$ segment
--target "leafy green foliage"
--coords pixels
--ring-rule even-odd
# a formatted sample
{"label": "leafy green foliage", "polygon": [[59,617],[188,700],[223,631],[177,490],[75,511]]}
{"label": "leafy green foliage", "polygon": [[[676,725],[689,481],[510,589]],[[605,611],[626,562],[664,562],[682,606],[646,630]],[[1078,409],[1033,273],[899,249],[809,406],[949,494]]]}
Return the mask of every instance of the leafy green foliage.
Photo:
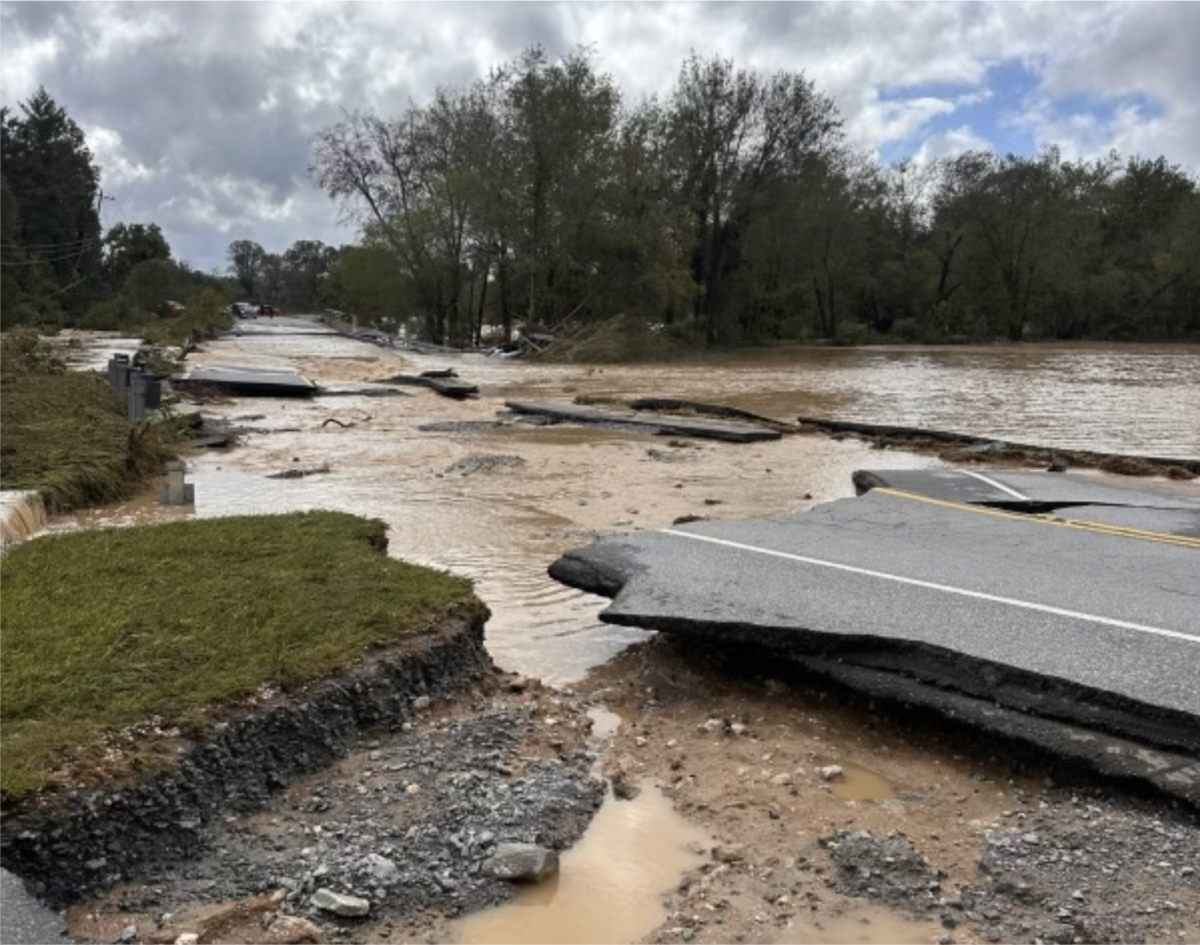
{"label": "leafy green foliage", "polygon": [[43,785],[68,751],[97,746],[100,734],[159,717],[164,726],[186,720],[225,701],[249,696],[264,687],[292,688],[356,663],[370,647],[399,642],[425,629],[431,621],[465,607],[483,611],[466,580],[391,559],[384,554],[384,523],[334,512],[307,512],[280,516],[237,517],[47,536],[23,544],[6,553],[2,599],[5,624],[0,646],[5,674],[0,706],[5,721],[0,748],[0,781],[7,801]]}
{"label": "leafy green foliage", "polygon": [[125,285],[132,272],[142,264],[156,261],[165,263],[171,260],[171,249],[157,224],[118,223],[109,230],[104,239],[104,269],[106,281],[111,288],[118,289]]}
{"label": "leafy green foliage", "polygon": [[230,272],[236,288],[235,297],[243,301],[281,306],[293,311],[312,312],[320,308],[322,284],[339,258],[339,250],[315,240],[298,240],[282,254],[271,253],[253,240],[237,240],[230,244],[227,251]]}
{"label": "leafy green foliage", "polygon": [[81,310],[94,293],[101,266],[101,230],[98,210],[99,176],[81,129],[42,87],[28,100],[19,104],[19,115],[0,111],[0,165],[5,173],[2,200],[3,261],[6,321],[56,321]]}

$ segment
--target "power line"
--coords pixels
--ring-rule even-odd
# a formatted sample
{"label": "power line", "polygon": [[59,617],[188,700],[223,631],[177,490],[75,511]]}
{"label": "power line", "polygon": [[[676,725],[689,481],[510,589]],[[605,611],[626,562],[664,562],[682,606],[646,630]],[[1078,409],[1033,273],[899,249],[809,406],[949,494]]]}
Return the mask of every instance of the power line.
{"label": "power line", "polygon": [[0,267],[7,268],[32,267],[41,264],[55,264],[70,260],[78,260],[82,258],[82,253],[71,252],[60,256],[44,257],[39,257],[23,260],[14,260],[6,261],[0,260]]}
{"label": "power line", "polygon": [[74,249],[80,245],[101,241],[100,237],[85,237],[77,240],[69,240],[47,243],[27,243],[23,242],[13,243],[0,243],[0,248],[51,251],[58,249]]}

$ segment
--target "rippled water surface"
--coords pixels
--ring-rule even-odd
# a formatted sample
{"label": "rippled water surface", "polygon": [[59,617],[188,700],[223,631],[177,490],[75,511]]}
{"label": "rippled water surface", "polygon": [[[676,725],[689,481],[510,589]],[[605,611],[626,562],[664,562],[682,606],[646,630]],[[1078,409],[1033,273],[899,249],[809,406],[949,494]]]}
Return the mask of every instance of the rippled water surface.
{"label": "rippled water surface", "polygon": [[551,393],[558,384],[571,383],[582,393],[623,393],[713,400],[785,419],[803,415],[946,430],[1040,445],[1148,455],[1191,457],[1200,455],[1200,348],[1193,346],[1057,347],[999,346],[992,348],[819,349],[801,348],[718,355],[700,364],[639,367],[560,368],[533,382],[510,381],[516,388]]}

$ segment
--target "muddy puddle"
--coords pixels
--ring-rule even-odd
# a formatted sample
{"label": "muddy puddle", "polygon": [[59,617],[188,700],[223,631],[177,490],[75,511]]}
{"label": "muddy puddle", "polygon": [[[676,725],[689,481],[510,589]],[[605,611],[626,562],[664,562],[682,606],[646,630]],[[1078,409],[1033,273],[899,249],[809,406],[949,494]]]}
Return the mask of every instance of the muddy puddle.
{"label": "muddy puddle", "polygon": [[881,775],[869,769],[852,764],[844,763],[838,766],[843,770],[841,776],[832,782],[831,787],[834,796],[847,801],[882,801],[896,796],[897,790],[895,786]]}
{"label": "muddy puddle", "polygon": [[818,919],[803,919],[793,922],[793,927],[780,936],[762,939],[774,945],[926,945],[939,939],[946,931],[934,923],[909,920],[879,906],[865,906],[852,913]]}
{"label": "muddy puddle", "polygon": [[644,785],[635,799],[618,801],[610,796],[596,815],[583,838],[561,857],[558,876],[519,892],[512,902],[477,914],[455,924],[452,940],[463,945],[487,945],[491,943],[604,943],[634,941],[667,918],[662,898],[675,884],[681,874],[702,864],[711,839],[703,832],[691,826],[674,811],[670,801],[654,785]]}

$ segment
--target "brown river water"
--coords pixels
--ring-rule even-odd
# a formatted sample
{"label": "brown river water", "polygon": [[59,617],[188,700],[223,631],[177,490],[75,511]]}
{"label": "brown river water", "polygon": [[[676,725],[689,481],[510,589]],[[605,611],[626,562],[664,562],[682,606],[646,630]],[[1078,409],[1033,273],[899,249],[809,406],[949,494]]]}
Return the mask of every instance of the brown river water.
{"label": "brown river water", "polygon": [[[645,633],[600,623],[604,601],[561,586],[545,570],[560,553],[608,531],[666,527],[678,516],[740,517],[789,513],[852,494],[851,472],[860,468],[942,466],[937,457],[872,449],[860,441],[805,434],[753,445],[677,440],[599,428],[496,425],[506,399],[657,396],[730,405],[786,420],[804,415],[941,429],[1049,446],[1161,456],[1200,457],[1200,347],[900,349],[800,349],[720,355],[692,363],[622,366],[544,365],[472,354],[418,355],[312,331],[318,326],[298,319],[253,323],[189,356],[188,362],[296,368],[332,392],[363,390],[376,378],[447,367],[481,388],[479,398],[460,403],[413,386],[390,398],[341,393],[302,401],[244,398],[205,405],[204,411],[246,428],[238,447],[188,457],[188,480],[195,485],[195,507],[167,509],[152,497],[50,521],[50,530],[322,508],[382,518],[389,526],[390,554],[469,577],[493,612],[487,626],[488,647],[499,666],[567,686]],[[559,879],[458,927],[462,941],[635,941],[664,919],[660,896],[695,862],[703,838],[657,790],[646,790],[635,803],[606,804],[582,841],[565,855]],[[929,940],[885,913],[866,907],[841,930],[826,929],[796,941],[884,941]],[[847,765],[846,800],[869,802],[890,796],[893,787],[873,772]],[[474,421],[475,425],[451,432],[421,431],[422,424]],[[272,473],[328,469],[293,479],[268,479]],[[479,457],[509,457],[488,469]]]}

